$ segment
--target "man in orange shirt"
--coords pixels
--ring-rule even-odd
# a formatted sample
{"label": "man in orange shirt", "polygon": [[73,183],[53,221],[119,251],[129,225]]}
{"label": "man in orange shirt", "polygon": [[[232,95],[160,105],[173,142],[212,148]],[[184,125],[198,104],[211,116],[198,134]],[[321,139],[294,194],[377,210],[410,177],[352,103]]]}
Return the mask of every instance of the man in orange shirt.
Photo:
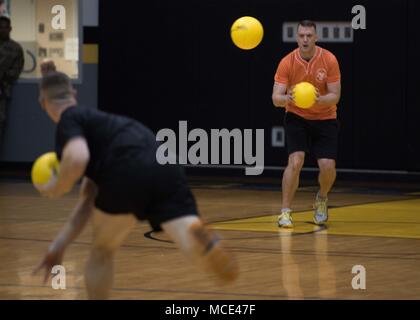
{"label": "man in orange shirt", "polygon": [[[314,222],[319,225],[326,223],[328,218],[327,198],[336,178],[336,165],[338,142],[337,104],[340,100],[341,88],[341,78],[339,65],[335,57],[331,52],[316,45],[317,38],[316,31],[316,25],[311,21],[306,20],[299,23],[297,34],[298,48],[282,59],[276,72],[272,98],[275,106],[286,108],[285,123],[286,136],[289,156],[288,165],[283,175],[282,192],[282,210],[279,220],[279,227],[293,227],[291,204],[299,184],[299,176],[304,163],[305,153],[309,151],[313,152],[317,160],[320,169],[319,180],[320,188],[315,200],[314,211]],[[312,83],[318,91],[316,103],[309,109],[301,109],[295,105],[292,90],[295,85],[304,81]]]}

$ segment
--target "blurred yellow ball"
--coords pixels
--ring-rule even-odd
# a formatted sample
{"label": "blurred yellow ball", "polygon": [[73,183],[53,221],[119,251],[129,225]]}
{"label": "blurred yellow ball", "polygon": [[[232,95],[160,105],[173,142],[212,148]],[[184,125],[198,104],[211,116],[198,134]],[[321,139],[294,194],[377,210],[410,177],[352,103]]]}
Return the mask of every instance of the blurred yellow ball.
{"label": "blurred yellow ball", "polygon": [[301,82],[295,86],[293,91],[294,99],[296,106],[301,107],[299,108],[307,109],[311,108],[314,104],[316,100],[316,89],[311,83],[305,82]]}
{"label": "blurred yellow ball", "polygon": [[59,168],[59,162],[56,153],[52,152],[43,155],[38,158],[33,165],[31,173],[32,181],[33,185],[41,185],[46,184],[50,181],[54,174],[57,175]]}
{"label": "blurred yellow ball", "polygon": [[236,20],[233,24],[231,28],[231,36],[232,40],[236,46],[244,50],[248,50],[253,49],[258,46],[261,42],[263,38],[264,32],[262,24],[255,18],[249,16],[245,16]]}

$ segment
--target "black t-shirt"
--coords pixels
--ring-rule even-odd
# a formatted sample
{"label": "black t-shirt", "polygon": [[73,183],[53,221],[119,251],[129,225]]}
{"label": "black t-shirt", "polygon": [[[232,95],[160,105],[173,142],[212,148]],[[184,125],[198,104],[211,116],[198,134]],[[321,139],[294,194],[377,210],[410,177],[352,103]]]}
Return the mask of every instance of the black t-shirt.
{"label": "black t-shirt", "polygon": [[156,151],[158,146],[155,136],[152,131],[137,121],[126,117],[106,113],[94,109],[77,106],[66,109],[62,114],[56,130],[56,152],[59,159],[61,159],[63,150],[66,144],[70,139],[81,136],[87,140],[90,153],[90,160],[85,175],[96,182],[100,182],[106,175],[133,160],[137,161],[156,162]]}

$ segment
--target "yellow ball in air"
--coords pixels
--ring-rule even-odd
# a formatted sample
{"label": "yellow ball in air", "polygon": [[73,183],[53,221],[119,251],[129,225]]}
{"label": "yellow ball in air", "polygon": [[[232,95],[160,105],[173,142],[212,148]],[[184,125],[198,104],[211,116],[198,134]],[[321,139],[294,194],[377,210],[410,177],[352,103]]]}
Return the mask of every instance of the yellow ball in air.
{"label": "yellow ball in air", "polygon": [[236,20],[233,24],[231,28],[231,36],[232,40],[236,46],[244,50],[249,50],[253,49],[259,45],[263,39],[264,31],[262,24],[256,18],[248,16],[244,16]]}

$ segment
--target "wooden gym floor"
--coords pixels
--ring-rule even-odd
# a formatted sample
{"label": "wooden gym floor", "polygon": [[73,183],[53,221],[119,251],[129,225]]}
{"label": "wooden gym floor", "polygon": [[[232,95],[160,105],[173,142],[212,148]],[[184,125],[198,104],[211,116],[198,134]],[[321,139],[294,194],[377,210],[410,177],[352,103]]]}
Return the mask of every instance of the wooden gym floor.
{"label": "wooden gym floor", "polygon": [[[313,225],[311,208],[316,189],[312,180],[299,189],[295,202],[295,228],[291,230],[278,230],[276,219],[280,205],[280,181],[250,184],[204,179],[194,179],[192,185],[202,217],[223,237],[226,246],[234,252],[240,262],[241,276],[235,284],[227,287],[218,287],[205,274],[198,272],[166,238],[164,234],[152,234],[147,224],[139,224],[116,255],[115,264],[115,280],[112,299],[238,299],[242,300],[281,299],[420,299],[420,185],[400,184],[398,188],[381,184],[353,183],[338,183],[330,196],[330,220],[325,229]],[[0,299],[85,299],[83,277],[84,263],[88,254],[91,231],[88,227],[66,253],[64,264],[67,278],[66,290],[56,290],[42,284],[42,275],[31,277],[31,271],[40,261],[50,242],[61,228],[77,198],[77,192],[55,201],[41,198],[28,182],[2,181],[0,187]],[[360,264],[366,268],[366,290],[353,290],[352,285],[352,267]]]}

